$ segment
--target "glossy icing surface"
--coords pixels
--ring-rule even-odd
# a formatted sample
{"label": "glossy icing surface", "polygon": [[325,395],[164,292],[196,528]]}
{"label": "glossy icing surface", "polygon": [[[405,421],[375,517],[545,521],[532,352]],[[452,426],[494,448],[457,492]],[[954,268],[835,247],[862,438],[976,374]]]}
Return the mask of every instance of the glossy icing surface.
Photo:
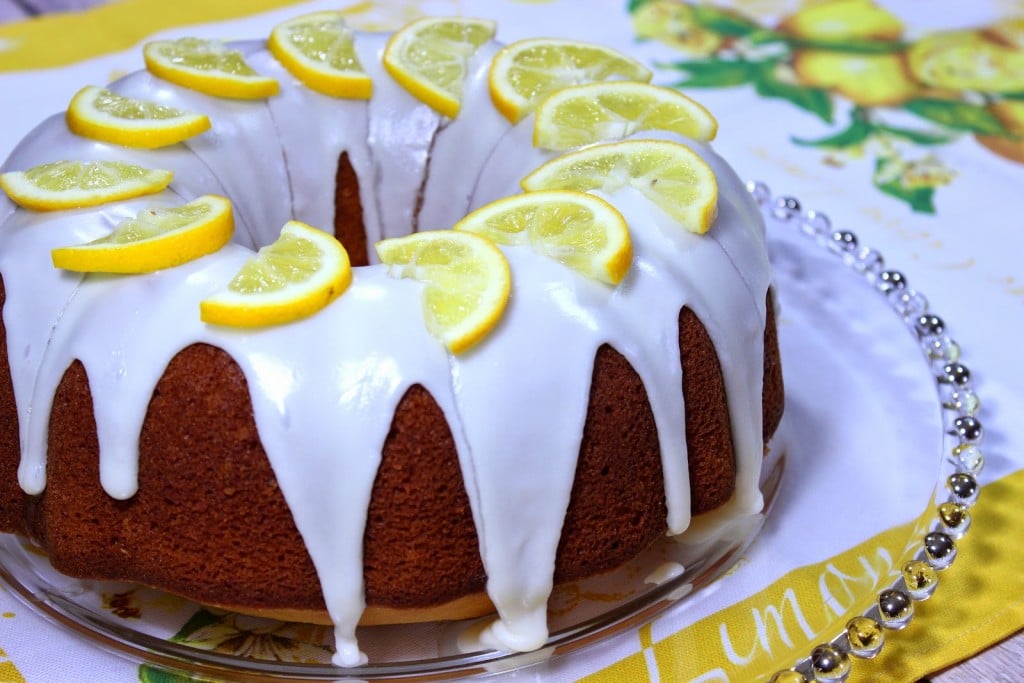
{"label": "glossy icing surface", "polygon": [[[678,312],[687,305],[700,317],[718,351],[729,400],[737,465],[737,490],[722,515],[744,515],[760,511],[762,345],[769,272],[759,214],[733,170],[707,146],[684,140],[713,166],[720,188],[718,218],[707,236],[691,235],[640,194],[626,188],[607,197],[629,221],[636,256],[625,280],[613,289],[522,247],[504,247],[514,277],[510,303],[498,327],[471,351],[454,357],[425,330],[419,282],[392,278],[381,264],[357,268],[349,291],[316,315],[284,326],[241,331],[207,325],[199,320],[199,301],[219,291],[257,247],[274,240],[289,217],[328,229],[333,223],[334,174],[339,154],[347,153],[358,176],[368,242],[414,230],[449,227],[471,208],[520,191],[519,179],[552,155],[531,147],[532,118],[510,127],[490,104],[485,74],[498,44],[485,45],[472,59],[463,110],[455,121],[441,117],[392,82],[379,63],[386,35],[357,33],[356,50],[375,83],[370,102],[331,99],[302,87],[257,42],[238,45],[256,69],[279,79],[282,93],[266,101],[240,102],[201,95],[139,71],[110,86],[118,93],[209,114],[213,130],[174,147],[144,152],[85,140],[68,132],[60,115],[47,120],[12,153],[3,170],[20,170],[58,159],[118,159],[175,172],[174,182],[161,194],[97,208],[42,214],[20,209],[0,216],[0,268],[8,295],[3,313],[22,437],[21,486],[31,494],[44,490],[49,409],[57,386],[73,359],[84,363],[94,398],[102,486],[113,498],[128,499],[136,490],[138,440],[150,396],[166,365],[181,349],[200,341],[222,348],[237,361],[247,379],[260,438],[319,575],[337,639],[336,664],[349,667],[363,661],[354,633],[363,608],[362,541],[370,492],[396,405],[410,385],[420,384],[432,394],[448,420],[456,446],[488,576],[487,590],[500,615],[481,636],[486,645],[524,651],[542,646],[547,636],[546,609],[561,526],[573,484],[595,353],[606,342],[627,358],[647,388],[661,444],[670,533],[682,533],[690,525],[690,501],[678,350]],[[236,244],[174,269],[138,276],[81,275],[52,268],[49,249],[100,238],[118,221],[147,206],[181,204],[205,193],[227,194],[236,210]]]}

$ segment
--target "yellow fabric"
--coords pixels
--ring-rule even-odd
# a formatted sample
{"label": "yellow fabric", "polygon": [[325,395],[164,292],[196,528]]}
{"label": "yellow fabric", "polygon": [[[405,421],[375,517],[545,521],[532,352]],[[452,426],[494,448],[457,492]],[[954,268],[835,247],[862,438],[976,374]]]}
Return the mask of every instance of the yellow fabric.
{"label": "yellow fabric", "polygon": [[[918,522],[890,529],[826,561],[799,568],[758,593],[679,632],[652,641],[647,626],[639,633],[640,652],[581,680],[587,683],[611,683],[624,680],[729,681],[765,679],[779,668],[808,654],[812,648],[836,635],[848,618],[868,608],[878,591],[894,582],[904,561],[916,551],[936,514],[929,508]],[[900,632],[886,631],[887,641],[880,656],[873,660],[855,660],[849,683],[873,681],[913,681],[963,660],[1012,634],[1024,626],[1024,579],[1019,558],[1024,557],[1024,516],[1019,514],[1018,501],[1024,499],[1024,471],[1019,471],[985,487],[971,514],[982,528],[958,541],[958,559],[940,575],[938,590],[930,600],[915,603],[915,615],[908,627]]]}
{"label": "yellow fabric", "polygon": [[[0,72],[64,66],[79,61],[132,47],[153,33],[176,26],[225,20],[254,14],[297,3],[302,0],[181,0],[157,3],[147,0],[124,0],[108,5],[101,5],[85,13],[69,12],[0,26]],[[87,30],[89,25],[102,26],[104,30]]]}

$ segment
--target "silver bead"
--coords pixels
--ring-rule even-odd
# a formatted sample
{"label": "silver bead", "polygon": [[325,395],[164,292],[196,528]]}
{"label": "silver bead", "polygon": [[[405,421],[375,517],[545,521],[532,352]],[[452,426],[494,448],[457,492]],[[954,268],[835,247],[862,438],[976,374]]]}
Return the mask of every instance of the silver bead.
{"label": "silver bead", "polygon": [[828,246],[832,250],[841,253],[851,253],[856,250],[858,244],[858,240],[855,234],[849,231],[842,230],[838,230],[831,233],[831,240]]}
{"label": "silver bead", "polygon": [[901,272],[892,270],[885,270],[880,273],[876,286],[884,292],[889,292],[895,290],[901,290],[907,288],[907,281],[905,277]]}
{"label": "silver bead", "polygon": [[977,501],[979,493],[979,487],[976,478],[970,473],[961,472],[950,475],[947,480],[947,486],[955,502],[959,502],[966,505],[970,505]]}
{"label": "silver bead", "polygon": [[878,599],[878,605],[881,624],[887,628],[899,630],[905,627],[913,617],[914,609],[912,600],[905,592],[895,589],[887,589],[880,593]]}
{"label": "silver bead", "polygon": [[954,432],[963,442],[975,444],[980,442],[983,438],[984,432],[983,428],[979,420],[972,416],[962,416],[955,419],[953,424]]}
{"label": "silver bead", "polygon": [[847,653],[830,644],[816,646],[811,655],[810,661],[815,681],[819,683],[840,683],[849,677],[851,666]]}
{"label": "silver bead", "polygon": [[920,315],[915,323],[915,328],[919,336],[927,337],[941,335],[945,332],[945,323],[941,318],[933,314]]}
{"label": "silver bead", "polygon": [[941,382],[954,385],[958,387],[963,387],[969,384],[971,375],[969,369],[965,366],[957,362],[953,362],[943,365],[941,373],[938,378]]}
{"label": "silver bead", "polygon": [[957,551],[954,541],[948,534],[936,531],[926,535],[924,540],[925,554],[928,563],[936,569],[944,569],[951,565],[956,556]]}

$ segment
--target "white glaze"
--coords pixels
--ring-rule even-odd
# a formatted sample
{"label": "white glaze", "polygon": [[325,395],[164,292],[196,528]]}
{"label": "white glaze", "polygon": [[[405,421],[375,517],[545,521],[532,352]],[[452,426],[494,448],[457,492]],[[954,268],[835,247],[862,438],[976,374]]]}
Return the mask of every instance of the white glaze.
{"label": "white glaze", "polygon": [[[112,85],[117,92],[211,115],[212,131],[169,149],[141,152],[84,140],[67,132],[60,116],[46,121],[14,151],[4,170],[17,170],[60,158],[119,159],[175,171],[174,183],[160,195],[95,209],[45,214],[0,207],[0,269],[8,292],[4,315],[22,440],[21,485],[32,494],[44,490],[49,406],[63,373],[75,358],[84,363],[94,398],[102,485],[114,498],[130,498],[136,490],[138,439],[152,390],[175,353],[198,341],[222,348],[236,360],[247,379],[260,438],[315,566],[336,632],[338,665],[353,666],[365,661],[354,634],[363,607],[362,540],[370,492],[396,405],[409,386],[422,384],[436,400],[451,427],[488,577],[487,590],[500,615],[479,636],[494,648],[538,649],[547,637],[546,610],[562,522],[571,492],[596,349],[608,343],[630,361],[648,391],[661,445],[670,533],[680,534],[691,524],[678,343],[677,312],[687,305],[701,318],[719,354],[729,402],[737,466],[737,492],[718,517],[725,519],[760,511],[762,343],[769,272],[759,214],[732,170],[707,146],[689,143],[714,168],[720,188],[719,214],[709,235],[695,236],[681,229],[668,215],[630,188],[605,196],[627,216],[636,257],[624,282],[612,289],[521,247],[504,248],[514,277],[510,303],[498,327],[476,348],[454,357],[426,332],[421,310],[421,284],[390,277],[382,265],[357,268],[350,290],[323,311],[302,321],[255,331],[228,330],[200,323],[197,303],[225,285],[256,246],[273,241],[284,221],[293,216],[322,228],[333,222],[334,178],[339,153],[347,152],[359,178],[368,243],[416,228],[445,228],[475,206],[519,191],[519,179],[551,155],[530,145],[532,118],[511,128],[490,105],[486,86],[487,65],[497,46],[488,44],[471,61],[462,116],[449,122],[396,86],[379,63],[387,35],[357,34],[356,49],[375,86],[370,102],[335,100],[306,90],[255,42],[241,45],[255,69],[280,79],[282,94],[265,102],[219,100],[168,84],[140,71]],[[238,216],[237,244],[175,269],[139,276],[79,276],[52,268],[49,249],[93,239],[142,206],[181,203],[203,193],[228,194]]]}

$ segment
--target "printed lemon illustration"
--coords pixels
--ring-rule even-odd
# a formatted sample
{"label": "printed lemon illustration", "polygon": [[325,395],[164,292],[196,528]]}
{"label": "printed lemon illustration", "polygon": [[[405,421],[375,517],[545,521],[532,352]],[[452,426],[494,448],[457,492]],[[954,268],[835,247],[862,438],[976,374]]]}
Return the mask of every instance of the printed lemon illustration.
{"label": "printed lemon illustration", "polygon": [[1017,49],[1024,50],[1024,17],[1007,19],[985,27],[982,32],[987,39],[994,43]]}
{"label": "printed lemon illustration", "polygon": [[1007,159],[1024,164],[1024,101],[1014,100],[1007,100],[994,103],[987,108],[1014,137],[983,135],[976,135],[977,141],[991,151]]}
{"label": "printed lemon illustration", "polygon": [[814,4],[809,4],[780,22],[778,30],[795,37],[818,42],[845,43],[852,41],[896,41],[902,36],[904,28],[902,22],[890,12],[869,0],[833,0]]}
{"label": "printed lemon illustration", "polygon": [[633,12],[632,17],[635,34],[639,40],[656,40],[682,52],[696,56],[705,56],[713,54],[724,42],[723,37],[698,25],[693,16],[692,7],[674,0],[655,0],[641,5]]}
{"label": "printed lemon illustration", "polygon": [[[916,79],[927,85],[944,88],[985,92],[1024,92],[1024,47],[1004,42],[1022,38],[1010,30],[1011,26],[996,34],[986,31],[957,31],[932,34],[917,42],[908,49],[908,62],[911,72]],[[1024,28],[1019,28],[1020,33],[1024,33]]]}
{"label": "printed lemon illustration", "polygon": [[904,55],[898,52],[875,54],[844,52],[828,50],[809,49],[795,52],[793,58],[793,66],[799,80],[805,85],[832,90],[861,106],[897,106],[917,96],[922,88],[911,76]]}

